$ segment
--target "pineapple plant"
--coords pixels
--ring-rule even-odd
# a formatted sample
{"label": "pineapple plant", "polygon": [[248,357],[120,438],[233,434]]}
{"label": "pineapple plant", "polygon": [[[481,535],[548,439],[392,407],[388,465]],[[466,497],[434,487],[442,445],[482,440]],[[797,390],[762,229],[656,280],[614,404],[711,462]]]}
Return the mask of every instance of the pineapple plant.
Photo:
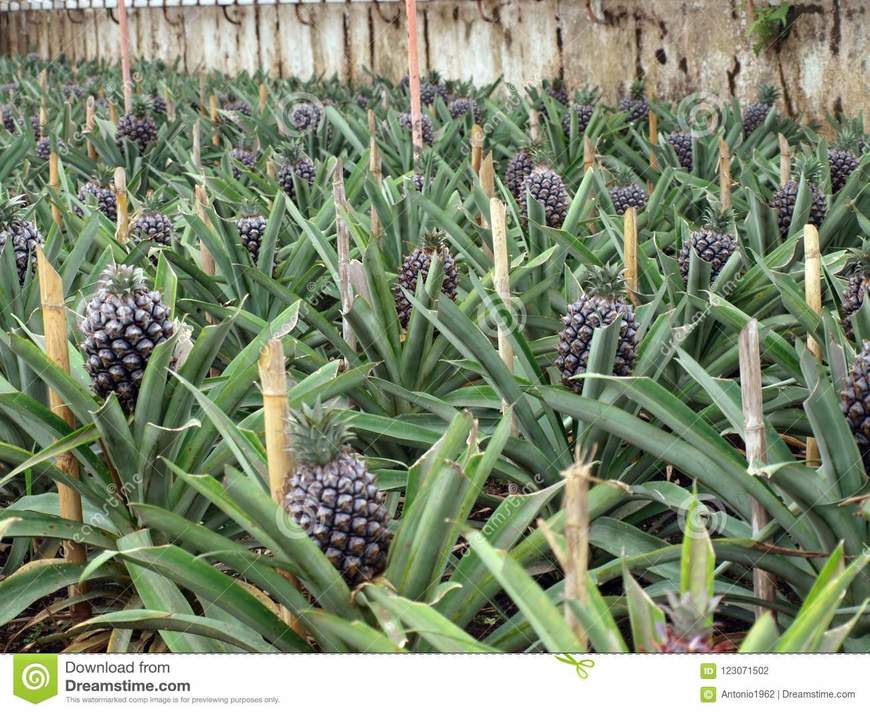
{"label": "pineapple plant", "polygon": [[532,156],[533,152],[531,148],[522,148],[513,155],[509,161],[506,170],[504,179],[506,185],[518,203],[521,203],[524,195],[523,185],[526,177],[531,173],[534,167],[534,160]]}
{"label": "pineapple plant", "polygon": [[308,102],[304,102],[294,106],[290,116],[290,123],[297,131],[304,132],[315,131],[319,127],[323,117],[323,110],[316,103]]}
{"label": "pineapple plant", "polygon": [[864,341],[861,349],[856,355],[851,369],[847,377],[846,384],[840,395],[840,405],[855,439],[862,458],[865,472],[870,471],[870,341]]}
{"label": "pineapple plant", "polygon": [[[549,80],[543,80],[542,87],[546,94],[558,102],[566,106],[570,103],[569,95],[566,87],[563,81],[557,77],[551,81]],[[539,111],[547,111],[542,101],[539,107]]]}
{"label": "pineapple plant", "polygon": [[710,208],[705,212],[703,225],[697,230],[691,232],[689,240],[683,243],[678,258],[681,276],[685,282],[688,278],[690,263],[690,250],[707,263],[711,263],[711,281],[715,280],[717,276],[737,247],[737,239],[730,231],[733,219],[733,214],[730,210],[720,213]]}
{"label": "pineapple plant", "polygon": [[453,119],[459,118],[468,115],[472,116],[474,123],[481,124],[483,115],[483,111],[481,105],[476,102],[473,98],[461,97],[451,101],[448,106],[448,111]]}
{"label": "pineapple plant", "polygon": [[[81,186],[77,194],[77,198],[81,203],[85,203],[89,196],[93,197],[96,201],[98,209],[108,218],[113,222],[117,220],[117,212],[116,197],[114,191],[110,188],[106,187],[99,181],[89,181]],[[76,206],[74,210],[78,216],[83,216],[84,212],[80,207]]]}
{"label": "pineapple plant", "polygon": [[245,101],[238,98],[234,94],[229,94],[224,99],[222,103],[222,108],[224,112],[240,114],[249,117],[253,114],[251,106]]}
{"label": "pineapple plant", "polygon": [[151,200],[145,202],[141,208],[133,218],[130,227],[130,238],[136,244],[143,242],[148,242],[161,247],[171,247],[175,232],[173,221],[170,217],[158,209],[156,201],[153,197]]}
{"label": "pineapple plant", "polygon": [[579,135],[584,133],[594,112],[599,96],[598,90],[584,89],[577,93],[576,100],[562,118],[562,127],[563,131],[567,136],[570,132],[572,114],[576,115],[577,119],[577,131]]}
{"label": "pineapple plant", "polygon": [[658,632],[660,639],[657,648],[660,653],[719,653],[734,649],[728,641],[714,646],[712,626],[708,623],[716,611],[720,598],[714,596],[700,606],[696,604],[691,593],[687,592],[679,596],[671,592],[666,592],[669,604],[662,607],[667,616],[669,623],[659,623]]}
{"label": "pineapple plant", "polygon": [[648,196],[646,190],[640,181],[638,181],[633,171],[627,167],[619,166],[613,171],[614,185],[608,192],[617,214],[623,215],[629,207],[634,207],[639,212],[643,211],[646,206]]}
{"label": "pineapple plant", "polygon": [[166,116],[167,112],[167,104],[163,96],[157,93],[152,93],[149,98],[152,114],[159,116]]}
{"label": "pineapple plant", "polygon": [[253,151],[240,147],[230,150],[230,157],[232,164],[232,175],[238,181],[242,176],[242,167],[248,169],[252,169],[256,166],[257,154]]}
{"label": "pineapple plant", "polygon": [[[48,137],[42,137],[37,142],[35,152],[38,158],[44,161],[49,159],[51,152],[51,139]],[[64,141],[58,137],[55,139],[58,152],[61,153],[66,153],[67,147]]]}
{"label": "pineapple plant", "polygon": [[780,233],[784,236],[788,234],[796,204],[800,178],[804,177],[811,194],[811,204],[808,222],[816,226],[821,226],[827,211],[827,204],[825,196],[817,186],[820,170],[819,162],[815,157],[809,154],[801,154],[794,160],[794,174],[798,178],[789,180],[774,193],[770,202],[770,207],[777,211],[777,217]]}
{"label": "pineapple plant", "polygon": [[277,180],[283,191],[291,200],[295,200],[295,192],[294,177],[310,184],[314,182],[315,176],[315,166],[303,152],[298,142],[293,142],[285,148],[282,163],[277,172]]}
{"label": "pineapple plant", "polygon": [[444,241],[444,234],[438,229],[423,234],[423,245],[414,249],[404,260],[399,271],[397,284],[393,287],[393,291],[398,317],[402,327],[407,327],[413,306],[404,293],[403,289],[414,295],[418,280],[425,282],[428,276],[433,256],[437,254],[443,265],[444,275],[440,291],[453,301],[456,297],[458,282],[458,271],[455,259]]}
{"label": "pineapple plant", "polygon": [[692,136],[690,132],[674,131],[666,135],[666,141],[674,150],[681,166],[688,171],[691,172],[693,168],[693,159]]}
{"label": "pineapple plant", "polygon": [[629,122],[634,122],[641,121],[647,118],[649,107],[648,101],[644,93],[645,89],[645,84],[643,78],[638,78],[631,83],[628,94],[620,99],[618,106],[620,111],[626,113],[626,117]]}
{"label": "pineapple plant", "polygon": [[773,85],[765,84],[760,87],[757,101],[748,105],[743,113],[742,122],[744,136],[749,136],[753,131],[764,123],[768,114],[773,107],[778,96],[778,90]]}
{"label": "pineapple plant", "polygon": [[573,378],[586,372],[594,330],[599,327],[605,327],[617,320],[621,320],[618,345],[613,371],[617,376],[629,376],[635,363],[638,343],[638,323],[633,309],[626,299],[624,279],[621,267],[615,263],[589,269],[582,284],[583,293],[578,300],[568,305],[567,312],[561,319],[563,327],[558,336],[557,353],[554,365],[561,375],[562,382],[578,394],[582,389],[582,381]]}
{"label": "pineapple plant", "polygon": [[830,169],[831,187],[832,192],[836,193],[843,188],[849,177],[858,166],[861,153],[859,145],[859,134],[847,128],[839,133],[837,143],[834,147],[828,150],[827,155]]}
{"label": "pineapple plant", "polygon": [[157,127],[149,112],[150,108],[150,103],[142,97],[135,97],[133,102],[131,111],[120,118],[116,129],[116,142],[119,148],[123,147],[123,142],[127,140],[136,145],[140,153],[144,153],[157,139]]}
{"label": "pineapple plant", "polygon": [[267,222],[265,218],[254,206],[248,205],[243,207],[243,215],[236,223],[236,227],[238,231],[240,240],[250,255],[252,261],[256,266],[262,242],[267,226]]}
{"label": "pineapple plant", "polygon": [[842,302],[843,314],[841,322],[844,332],[849,340],[853,340],[855,335],[851,321],[852,316],[861,309],[868,285],[870,285],[870,245],[865,239],[860,248],[852,251],[848,267],[849,275],[846,287],[842,296]]}
{"label": "pineapple plant", "polygon": [[561,177],[549,167],[550,163],[548,155],[542,149],[537,149],[533,155],[535,162],[534,168],[523,180],[519,205],[522,220],[527,220],[528,205],[526,199],[527,195],[544,205],[547,226],[554,228],[561,228],[566,216],[569,202],[568,194]]}
{"label": "pineapple plant", "polygon": [[364,458],[348,444],[352,433],[337,417],[337,411],[318,402],[312,407],[305,405],[293,413],[289,429],[295,464],[293,471],[287,474],[282,502],[285,509],[293,519],[317,544],[330,562],[352,587],[373,579],[384,571],[391,538],[383,493],[378,489],[374,476],[367,468]]}
{"label": "pineapple plant", "polygon": [[37,227],[23,215],[22,210],[25,206],[23,196],[7,196],[4,190],[0,189],[0,254],[6,248],[7,243],[11,243],[18,274],[19,283],[23,285],[27,274],[36,264],[36,248],[43,244],[44,240]]}
{"label": "pineapple plant", "polygon": [[154,348],[171,337],[175,331],[175,325],[169,318],[169,310],[163,302],[160,292],[149,289],[141,269],[126,265],[109,265],[102,274],[97,291],[87,302],[79,327],[84,337],[81,347],[87,372],[91,377],[93,389],[99,398],[106,398],[114,393],[125,413],[133,413],[144,372]]}
{"label": "pineapple plant", "polygon": [[[424,144],[431,145],[434,140],[434,130],[433,123],[430,117],[423,112],[421,115],[421,127],[422,137]],[[413,124],[410,111],[399,115],[399,125],[409,133],[413,133]]]}

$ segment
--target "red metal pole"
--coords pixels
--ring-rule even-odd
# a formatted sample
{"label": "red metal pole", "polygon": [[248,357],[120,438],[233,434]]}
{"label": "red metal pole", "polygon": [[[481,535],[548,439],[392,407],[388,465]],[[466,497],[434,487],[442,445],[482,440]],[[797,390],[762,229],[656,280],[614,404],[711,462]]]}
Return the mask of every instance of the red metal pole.
{"label": "red metal pole", "polygon": [[411,99],[412,134],[413,140],[415,165],[420,159],[423,144],[422,135],[420,84],[416,18],[416,0],[406,0],[406,8],[408,35],[409,84]]}
{"label": "red metal pole", "polygon": [[118,17],[120,37],[120,51],[122,68],[123,90],[125,112],[130,113],[132,109],[132,85],[130,67],[128,33],[128,29],[126,9],[126,0],[118,0]]}

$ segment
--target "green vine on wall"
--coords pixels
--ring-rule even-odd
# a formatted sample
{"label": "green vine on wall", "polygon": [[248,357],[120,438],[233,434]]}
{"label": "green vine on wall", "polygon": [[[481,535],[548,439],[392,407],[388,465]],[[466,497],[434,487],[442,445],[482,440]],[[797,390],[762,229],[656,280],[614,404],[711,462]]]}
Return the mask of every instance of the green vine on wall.
{"label": "green vine on wall", "polygon": [[748,28],[748,35],[753,41],[753,50],[757,56],[764,50],[774,47],[778,47],[791,30],[795,15],[793,5],[787,2],[754,8],[754,18]]}

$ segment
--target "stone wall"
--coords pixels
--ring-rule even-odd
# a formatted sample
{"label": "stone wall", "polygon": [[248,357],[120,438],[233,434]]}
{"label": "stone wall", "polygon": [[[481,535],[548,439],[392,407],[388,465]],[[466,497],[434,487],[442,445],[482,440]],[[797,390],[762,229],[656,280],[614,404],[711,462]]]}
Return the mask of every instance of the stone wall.
{"label": "stone wall", "polygon": [[[862,110],[868,114],[868,38],[870,23],[870,0],[819,0],[796,3],[794,28],[781,44],[755,57],[747,33],[747,0],[418,0],[421,65],[448,76],[486,82],[501,76],[518,85],[561,74],[572,88],[589,83],[600,85],[611,102],[638,72],[646,73],[659,96],[678,96],[698,89],[720,97],[750,98],[763,80],[780,85],[788,113],[819,117],[841,107],[850,113]],[[185,70],[214,69],[230,73],[266,67],[276,76],[338,75],[344,80],[365,81],[365,67],[395,79],[406,69],[406,35],[402,2],[368,2],[234,5],[227,7],[155,7],[130,9],[131,49],[137,56],[175,61]],[[47,58],[64,51],[68,57],[117,59],[117,26],[109,9],[0,12],[0,53],[36,52]],[[753,0],[758,7],[767,0]]]}

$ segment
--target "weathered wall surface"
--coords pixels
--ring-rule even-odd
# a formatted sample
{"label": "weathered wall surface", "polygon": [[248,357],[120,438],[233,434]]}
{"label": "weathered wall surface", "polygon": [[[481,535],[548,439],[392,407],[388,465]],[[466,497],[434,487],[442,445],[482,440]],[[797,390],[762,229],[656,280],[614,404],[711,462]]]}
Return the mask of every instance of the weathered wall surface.
{"label": "weathered wall surface", "polygon": [[[638,72],[646,73],[659,96],[677,96],[699,89],[721,97],[750,98],[763,80],[780,85],[788,113],[822,117],[826,111],[870,112],[868,103],[870,0],[818,0],[796,3],[796,22],[781,47],[754,56],[747,33],[748,20],[745,0],[424,0],[418,0],[421,65],[451,77],[489,81],[501,76],[520,85],[561,74],[571,87],[598,83],[611,102]],[[175,61],[188,71],[215,69],[229,73],[266,67],[277,77],[339,74],[345,80],[364,81],[364,67],[396,79],[406,71],[406,33],[401,2],[372,2],[194,7],[140,8],[131,9],[131,50],[139,56]],[[108,10],[0,12],[0,53],[36,52],[47,58],[64,51],[68,57],[117,59],[117,26]]]}

